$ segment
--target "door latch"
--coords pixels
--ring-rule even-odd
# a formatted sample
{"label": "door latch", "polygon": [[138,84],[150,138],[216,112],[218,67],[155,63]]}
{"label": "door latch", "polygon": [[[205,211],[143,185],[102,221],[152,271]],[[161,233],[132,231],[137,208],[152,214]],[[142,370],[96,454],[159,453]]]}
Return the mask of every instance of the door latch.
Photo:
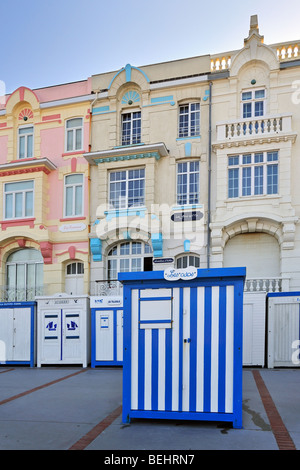
{"label": "door latch", "polygon": [[184,343],[190,343],[191,342],[191,338],[185,338],[184,341]]}

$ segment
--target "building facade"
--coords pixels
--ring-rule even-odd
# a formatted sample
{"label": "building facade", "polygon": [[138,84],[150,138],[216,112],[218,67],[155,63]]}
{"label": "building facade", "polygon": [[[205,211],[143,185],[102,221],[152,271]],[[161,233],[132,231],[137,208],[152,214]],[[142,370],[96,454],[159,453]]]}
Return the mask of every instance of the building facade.
{"label": "building facade", "polygon": [[257,17],[252,16],[249,33],[241,49],[212,56],[208,55],[136,68],[128,64],[119,71],[92,76],[92,90],[96,97],[92,110],[91,151],[84,156],[90,164],[91,180],[91,230],[90,234],[91,264],[91,292],[98,293],[100,281],[115,280],[119,271],[162,269],[192,265],[200,267],[247,266],[246,291],[272,291],[296,289],[300,287],[299,217],[297,176],[299,171],[297,131],[300,117],[297,81],[300,63],[297,43],[266,45],[259,32]]}
{"label": "building facade", "polygon": [[6,97],[6,103],[0,110],[0,171],[1,179],[0,200],[0,210],[1,230],[0,235],[1,265],[0,272],[2,289],[1,301],[16,301],[33,300],[36,295],[53,294],[57,292],[80,293],[87,293],[89,288],[89,250],[88,243],[89,221],[89,166],[83,155],[89,149],[90,105],[93,98],[90,91],[90,80],[34,90],[22,86]]}

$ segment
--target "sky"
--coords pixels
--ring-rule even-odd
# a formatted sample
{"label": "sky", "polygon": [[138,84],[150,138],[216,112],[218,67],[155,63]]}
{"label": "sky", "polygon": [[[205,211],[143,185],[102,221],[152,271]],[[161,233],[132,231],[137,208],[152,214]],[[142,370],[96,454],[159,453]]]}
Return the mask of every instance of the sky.
{"label": "sky", "polygon": [[26,86],[32,89],[83,80],[95,74],[118,70],[128,63],[138,67],[149,64],[234,50],[242,47],[244,38],[248,36],[251,15],[258,14],[259,31],[263,36],[266,44],[296,40],[300,40],[300,0],[291,0],[284,2],[277,0],[232,0],[212,1],[192,0],[13,0],[0,0],[0,84],[6,93],[11,93],[20,86]]}

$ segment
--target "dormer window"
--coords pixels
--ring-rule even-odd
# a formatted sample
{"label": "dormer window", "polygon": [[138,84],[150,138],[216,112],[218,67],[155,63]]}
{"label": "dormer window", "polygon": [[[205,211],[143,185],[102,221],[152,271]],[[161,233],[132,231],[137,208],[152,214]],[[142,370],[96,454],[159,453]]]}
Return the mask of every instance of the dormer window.
{"label": "dormer window", "polygon": [[19,127],[18,132],[18,158],[20,159],[29,158],[33,158],[33,143],[34,127],[30,125],[31,126],[25,126]]}
{"label": "dormer window", "polygon": [[141,111],[136,111],[134,112],[126,113],[122,114],[122,145],[130,145],[137,144],[141,143]]}
{"label": "dormer window", "polygon": [[247,90],[242,92],[242,117],[246,119],[247,118],[259,117],[265,115],[265,100],[266,96],[265,89],[257,89],[255,90]]}

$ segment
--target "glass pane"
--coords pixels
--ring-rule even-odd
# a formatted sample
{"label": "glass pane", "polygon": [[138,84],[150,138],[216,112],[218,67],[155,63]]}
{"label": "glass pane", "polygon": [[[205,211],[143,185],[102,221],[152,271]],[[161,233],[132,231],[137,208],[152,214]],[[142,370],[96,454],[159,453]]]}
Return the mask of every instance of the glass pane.
{"label": "glass pane", "polygon": [[142,269],[142,259],[140,258],[133,258],[132,260],[131,271],[141,271]]}
{"label": "glass pane", "polygon": [[265,90],[256,90],[255,93],[255,99],[261,99],[265,97]]}
{"label": "glass pane", "polygon": [[252,96],[252,92],[250,91],[248,92],[243,92],[242,95],[242,100],[251,100]]}
{"label": "glass pane", "polygon": [[141,254],[142,252],[142,244],[139,242],[132,242],[132,254]]}
{"label": "glass pane", "polygon": [[34,295],[35,281],[35,264],[28,264],[27,267],[27,289],[29,290],[33,290],[33,292],[29,292],[29,293]]}
{"label": "glass pane", "polygon": [[278,192],[278,166],[277,164],[275,165],[268,165],[267,168],[267,194],[277,194]]}
{"label": "glass pane", "polygon": [[65,183],[69,185],[70,184],[79,184],[83,182],[83,175],[81,174],[74,174],[66,176],[65,181]]}
{"label": "glass pane", "polygon": [[229,170],[228,171],[228,196],[229,198],[238,197],[239,193],[239,189],[238,191],[239,185],[239,170],[237,169],[231,169]]}
{"label": "glass pane", "polygon": [[108,260],[108,279],[117,279],[117,260]]}
{"label": "glass pane", "polygon": [[256,167],[255,167],[254,186],[254,192],[256,195],[263,194],[263,166],[258,166]]}
{"label": "glass pane", "polygon": [[264,102],[262,101],[258,102],[256,102],[255,105],[255,114],[256,118],[258,116],[263,116],[264,112]]}
{"label": "glass pane", "polygon": [[66,190],[66,208],[65,215],[68,216],[74,215],[72,214],[73,206],[73,187],[67,187]]}
{"label": "glass pane", "polygon": [[130,270],[130,260],[128,259],[120,259],[120,272],[129,272]]}
{"label": "glass pane", "polygon": [[13,195],[11,194],[6,194],[5,199],[5,218],[12,218],[13,216]]}
{"label": "glass pane", "polygon": [[69,128],[79,127],[82,126],[82,118],[73,118],[75,119],[71,119],[67,121],[66,127]]}
{"label": "glass pane", "polygon": [[251,103],[244,103],[243,106],[243,118],[247,118],[251,117],[252,113],[251,112]]}
{"label": "glass pane", "polygon": [[71,131],[67,131],[67,151],[73,150],[73,130],[69,130]]}
{"label": "glass pane", "polygon": [[120,255],[129,255],[130,253],[130,243],[128,242],[124,243],[122,243],[120,247]]}
{"label": "glass pane", "polygon": [[25,137],[23,136],[22,135],[19,139],[19,158],[25,158]]}
{"label": "glass pane", "polygon": [[33,127],[31,126],[32,127],[19,128],[19,135],[33,134]]}
{"label": "glass pane", "polygon": [[242,195],[244,196],[251,195],[251,169],[250,167],[248,168],[243,168],[242,187]]}
{"label": "glass pane", "polygon": [[25,193],[25,216],[28,217],[33,216],[33,192],[31,191]]}
{"label": "glass pane", "polygon": [[77,129],[76,132],[76,137],[75,141],[76,139],[75,146],[76,150],[78,150],[82,148],[82,131],[81,129]]}
{"label": "glass pane", "polygon": [[23,249],[14,252],[8,257],[7,262],[30,261],[43,261],[43,258],[40,251],[33,249]]}
{"label": "glass pane", "polygon": [[27,153],[26,157],[28,158],[32,158],[33,156],[33,136],[31,135],[30,134],[27,138]]}
{"label": "glass pane", "polygon": [[82,197],[83,193],[82,190],[82,186],[76,186],[75,189],[75,214],[73,215],[81,215],[83,211]]}
{"label": "glass pane", "polygon": [[23,216],[23,193],[15,193],[15,217],[19,217],[19,218]]}
{"label": "glass pane", "polygon": [[36,295],[40,295],[43,293],[41,288],[43,287],[43,265],[42,263],[38,263],[34,266],[36,266]]}
{"label": "glass pane", "polygon": [[5,186],[5,192],[18,191],[20,190],[33,189],[33,181],[24,181],[22,182],[10,183],[6,183]]}

